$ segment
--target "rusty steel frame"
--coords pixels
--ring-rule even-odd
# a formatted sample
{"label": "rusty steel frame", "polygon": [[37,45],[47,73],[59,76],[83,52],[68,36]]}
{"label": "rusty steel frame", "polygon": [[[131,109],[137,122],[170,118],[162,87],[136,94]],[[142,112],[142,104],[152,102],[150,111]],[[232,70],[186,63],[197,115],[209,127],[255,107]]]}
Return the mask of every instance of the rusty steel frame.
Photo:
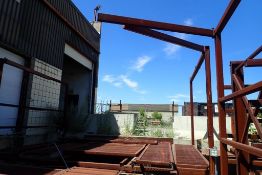
{"label": "rusty steel frame", "polygon": [[[231,0],[229,4],[215,29],[213,30],[211,35],[209,29],[205,29],[190,27],[183,26],[179,25],[152,21],[118,16],[113,15],[101,14],[98,16],[98,20],[102,22],[121,24],[129,26],[134,26],[141,27],[148,30],[153,29],[184,33],[211,37],[214,39],[215,51],[216,72],[217,90],[218,107],[219,115],[219,121],[220,153],[220,172],[224,175],[228,175],[228,166],[227,145],[231,145],[237,149],[251,154],[256,154],[261,157],[262,153],[259,149],[251,147],[245,144],[241,143],[237,141],[231,141],[227,139],[226,126],[226,115],[225,102],[232,100],[238,99],[236,103],[237,104],[235,108],[235,112],[240,110],[239,106],[240,104],[244,107],[243,109],[248,109],[249,115],[250,118],[254,118],[254,114],[258,114],[258,107],[252,115],[250,108],[249,110],[250,105],[243,96],[244,96],[257,91],[260,91],[259,97],[256,103],[261,105],[261,101],[262,94],[261,90],[262,86],[262,81],[249,86],[244,85],[238,86],[236,80],[232,80],[233,85],[225,85],[224,82],[223,64],[222,43],[221,34],[223,30],[239,5],[242,0]],[[258,53],[261,49],[261,45],[247,60],[243,62],[234,69],[236,71],[244,66],[249,67],[262,66],[262,59],[252,60]],[[246,174],[247,169],[243,168],[239,168],[237,172],[239,175]],[[231,88],[234,92],[232,94],[225,96],[224,90],[230,90]],[[193,90],[192,83],[190,83],[190,87],[191,101],[193,101]],[[243,127],[244,129],[247,125],[245,121],[243,126],[237,129],[241,132],[243,132]],[[243,142],[245,140],[243,135],[237,139]],[[237,162],[237,166],[240,167],[240,164],[243,164],[242,159]],[[236,123],[234,127],[238,127],[238,123]],[[251,167],[246,167],[249,169]]]}
{"label": "rusty steel frame", "polygon": [[182,46],[188,48],[198,51],[203,52],[204,50],[204,46],[187,41],[176,37],[159,32],[154,30],[140,27],[134,26],[126,25],[125,24],[124,29],[127,30],[140,34],[154,38],[164,41],[174,44]]}
{"label": "rusty steel frame", "polygon": [[[134,26],[126,25],[125,24],[124,29],[137,33],[154,38],[172,43],[178,45],[189,48],[193,50],[199,51],[201,52],[201,56],[190,80],[190,95],[191,117],[191,137],[192,145],[194,145],[194,123],[193,96],[193,81],[198,72],[202,64],[204,60],[205,62],[206,85],[207,105],[207,111],[208,121],[207,125],[208,131],[208,142],[209,148],[213,148],[214,147],[213,126],[213,114],[212,97],[211,78],[210,57],[210,48],[207,46],[202,46],[188,41],[171,36],[157,31],[145,28]],[[215,165],[214,158],[210,157],[210,174],[215,174]]]}
{"label": "rusty steel frame", "polygon": [[163,22],[159,22],[148,20],[133,18],[120,16],[114,15],[98,13],[98,21],[103,22],[111,23],[115,24],[126,25],[130,25],[147,28],[162,30],[176,32],[191,34],[204,36],[213,37],[213,32],[211,29],[207,29],[194,27],[181,25],[168,23]]}
{"label": "rusty steel frame", "polygon": [[[193,82],[201,67],[201,66],[205,60],[206,89],[207,103],[207,126],[208,140],[208,144],[209,148],[213,148],[214,146],[214,138],[213,133],[214,135],[213,126],[213,114],[212,95],[211,78],[210,49],[208,46],[204,46],[204,51],[201,55],[198,62],[196,67],[190,79],[190,99],[191,119],[191,137],[192,145],[194,145],[194,120],[193,91]],[[214,158],[210,156],[209,159],[210,170],[210,174],[215,174],[215,162]]]}

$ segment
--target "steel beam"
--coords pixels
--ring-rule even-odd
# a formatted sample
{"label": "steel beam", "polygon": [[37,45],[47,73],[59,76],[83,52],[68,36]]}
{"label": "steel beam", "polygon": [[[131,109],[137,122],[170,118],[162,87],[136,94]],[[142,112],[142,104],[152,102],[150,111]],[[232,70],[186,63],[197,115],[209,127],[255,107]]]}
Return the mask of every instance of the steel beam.
{"label": "steel beam", "polygon": [[194,82],[190,81],[190,104],[191,118],[191,141],[192,145],[196,144],[194,142],[194,110],[193,95],[193,83]]}
{"label": "steel beam", "polygon": [[231,90],[232,88],[232,86],[230,85],[224,85],[224,89],[227,90]]}
{"label": "steel beam", "polygon": [[[246,144],[248,144],[248,136],[246,132],[246,125],[248,122],[248,118],[247,118],[245,102],[243,101],[243,97],[238,97],[233,99],[234,107],[234,116],[233,116],[235,121],[234,125],[235,135],[235,141],[240,142]],[[249,156],[247,153],[243,152],[240,150],[236,150],[236,157],[237,163],[236,161],[237,174],[240,175],[247,175],[248,173],[248,168],[246,165],[248,161],[249,163]],[[232,86],[232,91],[234,92],[238,90],[242,87],[244,87],[244,81],[243,68],[238,70],[235,75],[235,77],[233,75],[235,71],[234,70],[238,65],[238,63],[231,62]],[[237,82],[234,78],[237,78]]]}
{"label": "steel beam", "polygon": [[230,19],[236,9],[241,1],[242,0],[231,0],[224,13],[217,26],[214,31],[214,35],[215,35],[219,34],[219,36]]}
{"label": "steel beam", "polygon": [[235,72],[236,71],[242,67],[246,65],[244,64],[246,64],[248,60],[252,60],[253,59],[261,52],[262,52],[262,45],[256,49],[247,59],[240,64],[239,65],[239,66],[235,68]]}
{"label": "steel beam", "polygon": [[124,29],[127,30],[141,34],[147,36],[151,37],[164,41],[174,44],[182,46],[188,48],[198,51],[203,52],[204,50],[204,46],[191,42],[175,37],[170,35],[166,34],[153,30],[145,28],[128,25],[126,25],[125,24]]}
{"label": "steel beam", "polygon": [[[206,82],[206,87],[207,105],[207,119],[208,137],[208,142],[209,148],[213,148],[214,147],[214,143],[213,119],[213,111],[212,96],[211,77],[211,71],[210,54],[210,50],[208,46],[205,46],[205,64]],[[210,174],[211,175],[215,175],[215,162],[214,158],[210,156],[209,158]]]}
{"label": "steel beam", "polygon": [[220,141],[225,144],[229,145],[239,150],[249,153],[258,157],[262,157],[262,149],[251,146],[241,143],[231,140],[229,140],[225,138],[220,138]]}
{"label": "steel beam", "polygon": [[[221,36],[219,32],[218,34],[216,34],[214,39],[215,43],[215,47],[216,65],[216,70],[217,88],[217,93],[218,99],[224,97],[224,83],[223,66],[222,49]],[[226,118],[225,103],[222,103],[218,102],[219,120],[219,137],[221,138],[225,138],[227,137],[226,130]],[[226,145],[221,142],[220,143],[220,166],[221,174],[226,175],[228,175],[228,166],[227,149],[227,145]]]}
{"label": "steel beam", "polygon": [[[256,118],[252,108],[249,103],[247,98],[245,96],[241,97],[244,104],[244,106],[246,110],[243,111],[245,115],[245,111],[247,110],[251,119],[255,125],[258,132],[258,136],[259,135],[261,139],[262,137],[262,129],[260,124],[257,118]],[[236,87],[238,90],[242,90],[243,88],[243,86],[241,86],[241,82],[239,80],[236,75],[233,74],[232,78],[234,83],[235,83]],[[249,125],[248,124],[250,123],[247,123],[245,127],[246,130],[245,133],[247,136],[247,133]],[[243,137],[241,140],[241,141],[243,144],[245,139]],[[239,109],[241,109],[240,107]]]}
{"label": "steel beam", "polygon": [[193,81],[198,72],[201,67],[202,64],[205,59],[205,55],[206,54],[202,53],[197,64],[193,73],[190,79],[190,82],[194,82]]}
{"label": "steel beam", "polygon": [[249,59],[248,61],[247,59],[245,66],[248,67],[261,67],[262,65],[262,59]]}
{"label": "steel beam", "polygon": [[219,102],[224,102],[232,100],[237,97],[238,97],[250,94],[260,90],[262,90],[262,81],[259,82],[244,88],[241,90],[239,90],[231,94],[224,97],[219,98]]}
{"label": "steel beam", "polygon": [[128,25],[134,25],[136,26],[149,28],[161,30],[176,32],[191,34],[204,36],[213,37],[213,30],[209,29],[200,28],[187,26],[175,24],[167,23],[163,22],[159,22],[148,20],[134,18],[119,16],[107,14],[98,13],[98,21],[103,22],[111,23],[115,24]]}

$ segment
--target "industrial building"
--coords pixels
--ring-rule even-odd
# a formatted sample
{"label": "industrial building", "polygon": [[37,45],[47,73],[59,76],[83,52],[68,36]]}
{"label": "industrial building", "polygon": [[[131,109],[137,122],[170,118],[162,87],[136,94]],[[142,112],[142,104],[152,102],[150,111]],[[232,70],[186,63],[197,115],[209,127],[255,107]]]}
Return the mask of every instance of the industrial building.
{"label": "industrial building", "polygon": [[94,28],[70,0],[1,0],[0,3],[0,104],[0,135],[19,135],[27,144],[46,142],[50,134],[51,126],[60,125],[61,132],[64,132],[66,114],[72,114],[75,118],[87,115],[94,112],[96,97],[98,73],[100,41],[100,30],[98,25]]}

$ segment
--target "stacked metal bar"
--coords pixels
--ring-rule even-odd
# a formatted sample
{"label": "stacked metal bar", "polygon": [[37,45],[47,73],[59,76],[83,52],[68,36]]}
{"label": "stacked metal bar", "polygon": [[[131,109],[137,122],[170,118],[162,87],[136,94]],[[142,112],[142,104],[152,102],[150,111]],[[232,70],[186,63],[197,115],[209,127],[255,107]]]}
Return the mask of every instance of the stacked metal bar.
{"label": "stacked metal bar", "polygon": [[175,147],[175,161],[176,165],[179,175],[193,175],[191,174],[198,175],[206,175],[208,172],[209,164],[208,162],[202,154],[192,145],[181,145],[177,144],[173,147]]}

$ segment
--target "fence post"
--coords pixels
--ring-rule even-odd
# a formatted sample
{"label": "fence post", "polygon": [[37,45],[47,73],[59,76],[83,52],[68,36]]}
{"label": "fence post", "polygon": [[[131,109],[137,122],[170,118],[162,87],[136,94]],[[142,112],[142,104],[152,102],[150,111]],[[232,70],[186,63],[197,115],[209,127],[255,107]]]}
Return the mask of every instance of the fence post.
{"label": "fence post", "polygon": [[120,112],[122,112],[122,101],[120,99]]}
{"label": "fence post", "polygon": [[109,110],[111,112],[112,101],[110,99]]}
{"label": "fence post", "polygon": [[172,107],[172,117],[174,117],[174,102],[173,100]]}

